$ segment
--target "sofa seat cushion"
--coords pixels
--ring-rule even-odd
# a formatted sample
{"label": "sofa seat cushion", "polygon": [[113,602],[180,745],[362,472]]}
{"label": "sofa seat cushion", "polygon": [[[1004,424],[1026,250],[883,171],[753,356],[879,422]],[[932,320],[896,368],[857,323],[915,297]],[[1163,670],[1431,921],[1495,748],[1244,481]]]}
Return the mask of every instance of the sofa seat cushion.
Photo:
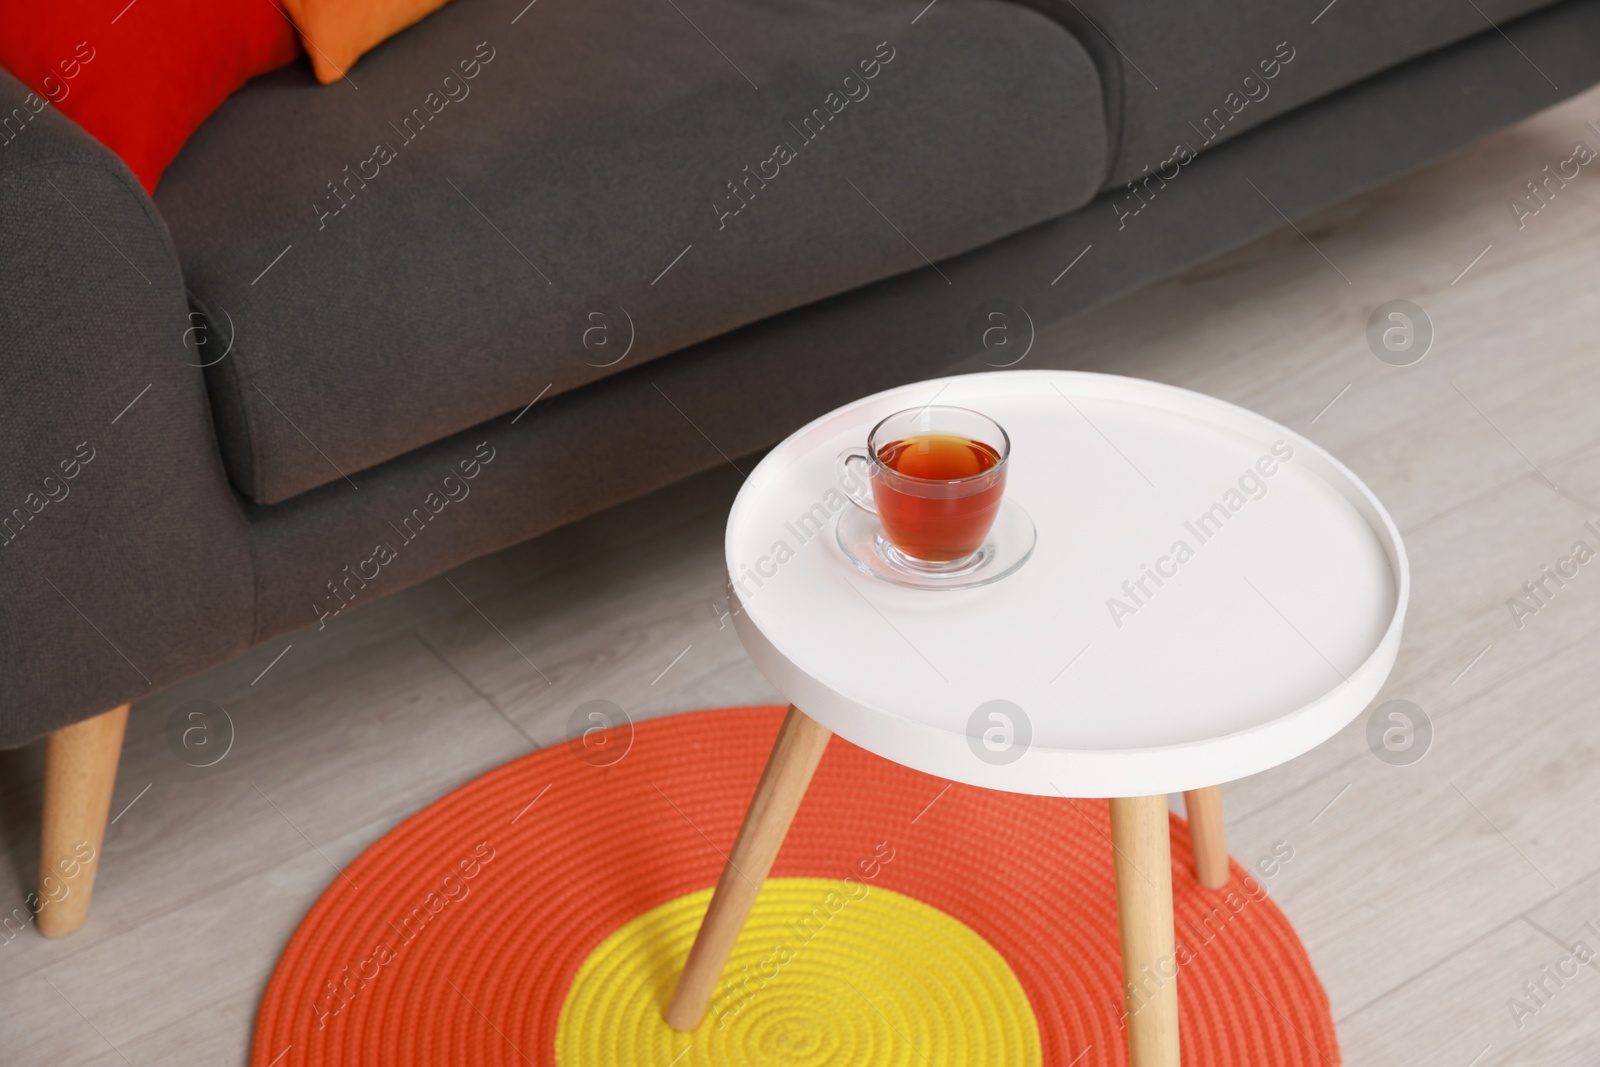
{"label": "sofa seat cushion", "polygon": [[[1557,0],[1481,0],[1441,3],[1397,3],[1393,0],[1313,0],[1292,4],[1267,0],[1022,0],[1072,27],[1108,73],[1106,93],[1111,106],[1114,150],[1106,188],[1140,180],[1140,197],[1152,200],[1161,183],[1142,188],[1147,176],[1163,170],[1169,181],[1188,159],[1185,149],[1197,153],[1299,106],[1403,62],[1480,33],[1495,33],[1495,26],[1553,4]],[[1521,56],[1509,41],[1503,42],[1507,75],[1522,81],[1545,84],[1536,57]],[[1126,207],[1137,211],[1141,200],[1130,200]],[[1552,86],[1551,104],[1562,97]]]}
{"label": "sofa seat cushion", "polygon": [[1071,31],[1040,13],[1002,0],[942,0],[924,16],[900,0],[588,0],[579,4],[459,0],[371,52],[345,82],[320,87],[303,64],[257,80],[231,99],[193,138],[157,192],[205,330],[189,336],[191,362],[205,363],[229,477],[253,500],[270,504],[343,477],[359,488],[361,470],[465,428],[771,315],[947,258],[1079,207],[1099,189],[1108,148],[1098,70]]}

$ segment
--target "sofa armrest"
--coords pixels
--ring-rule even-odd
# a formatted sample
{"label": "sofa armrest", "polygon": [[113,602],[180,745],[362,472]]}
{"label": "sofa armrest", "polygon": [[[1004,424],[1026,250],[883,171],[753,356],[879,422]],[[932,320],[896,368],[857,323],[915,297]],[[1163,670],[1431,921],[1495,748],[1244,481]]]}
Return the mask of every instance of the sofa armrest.
{"label": "sofa armrest", "polygon": [[225,479],[193,341],[181,272],[157,209],[125,166],[103,146],[9,75],[0,70],[0,665],[0,747],[14,746],[136,698],[227,657],[249,644],[253,604],[248,528],[241,505]]}

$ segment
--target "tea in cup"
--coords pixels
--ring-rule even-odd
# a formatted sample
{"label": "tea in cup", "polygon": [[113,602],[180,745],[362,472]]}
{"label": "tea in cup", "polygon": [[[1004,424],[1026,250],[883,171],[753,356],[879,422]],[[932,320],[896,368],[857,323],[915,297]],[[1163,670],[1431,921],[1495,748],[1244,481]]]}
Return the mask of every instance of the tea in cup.
{"label": "tea in cup", "polygon": [[930,405],[897,412],[880,421],[869,434],[866,449],[849,449],[839,458],[840,479],[853,503],[878,515],[885,554],[893,563],[921,572],[956,572],[968,566],[984,544],[998,514],[1005,485],[1010,440],[1002,427],[988,416],[960,407]]}

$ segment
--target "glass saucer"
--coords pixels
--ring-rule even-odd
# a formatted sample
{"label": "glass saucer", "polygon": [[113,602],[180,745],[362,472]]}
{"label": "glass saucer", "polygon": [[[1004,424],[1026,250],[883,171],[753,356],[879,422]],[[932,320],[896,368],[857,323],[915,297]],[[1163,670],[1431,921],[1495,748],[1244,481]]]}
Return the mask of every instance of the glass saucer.
{"label": "glass saucer", "polygon": [[836,527],[837,541],[846,558],[857,568],[878,579],[908,588],[928,590],[968,589],[991,584],[1015,572],[1030,558],[1037,541],[1036,527],[1025,511],[1012,500],[1003,498],[994,525],[982,547],[958,567],[946,570],[924,570],[901,555],[884,537],[877,516],[853,505],[847,505]]}

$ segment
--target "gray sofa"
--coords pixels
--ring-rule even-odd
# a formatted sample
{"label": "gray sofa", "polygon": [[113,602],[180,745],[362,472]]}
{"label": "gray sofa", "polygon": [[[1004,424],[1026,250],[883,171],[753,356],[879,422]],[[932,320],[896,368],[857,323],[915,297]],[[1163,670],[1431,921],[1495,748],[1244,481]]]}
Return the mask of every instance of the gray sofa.
{"label": "gray sofa", "polygon": [[[363,58],[343,84],[317,86],[304,63],[252,81],[198,131],[149,198],[116,159],[52,108],[0,134],[0,661],[0,747],[17,746],[127,703],[290,630],[337,625],[341,613],[464,562],[773,442],[815,415],[861,394],[934,373],[979,350],[995,312],[1042,328],[1443,155],[1600,80],[1600,0],[1478,0],[1474,3],[1241,0],[712,0],[528,5],[525,0],[458,0]],[[27,91],[0,72],[0,103]]]}

